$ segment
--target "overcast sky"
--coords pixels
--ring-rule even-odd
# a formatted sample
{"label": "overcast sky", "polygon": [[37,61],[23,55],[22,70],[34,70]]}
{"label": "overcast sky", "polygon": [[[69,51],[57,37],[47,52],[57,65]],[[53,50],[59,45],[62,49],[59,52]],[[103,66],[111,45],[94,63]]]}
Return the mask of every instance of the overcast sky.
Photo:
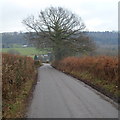
{"label": "overcast sky", "polygon": [[35,15],[37,15],[40,10],[44,10],[47,7],[53,6],[58,6],[66,8],[70,10],[80,16],[84,22],[86,26],[87,30],[92,31],[111,31],[115,30],[115,32],[118,28],[118,1],[120,0],[0,0],[0,23],[0,32],[13,32],[17,31],[17,32],[21,31],[25,31],[25,28],[23,24],[22,25],[22,20],[28,16],[32,14]]}

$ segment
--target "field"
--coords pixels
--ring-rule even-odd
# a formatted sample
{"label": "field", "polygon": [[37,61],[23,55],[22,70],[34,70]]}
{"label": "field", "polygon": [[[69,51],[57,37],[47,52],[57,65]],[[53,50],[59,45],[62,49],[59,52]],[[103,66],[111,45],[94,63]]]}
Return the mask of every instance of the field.
{"label": "field", "polygon": [[44,49],[39,50],[33,47],[28,47],[24,48],[3,48],[2,51],[3,52],[7,53],[8,51],[13,50],[14,50],[20,53],[20,55],[30,56],[34,56],[36,54],[46,54],[47,52],[47,50],[42,50]]}
{"label": "field", "polygon": [[120,98],[120,91],[118,89],[118,58],[116,57],[104,56],[100,56],[94,57],[88,56],[86,57],[79,57],[81,58],[73,57],[69,57],[64,59],[60,61],[55,61],[53,64],[54,67],[60,70],[77,78],[90,85],[104,93],[109,96],[113,98],[113,99],[117,99],[118,95]]}

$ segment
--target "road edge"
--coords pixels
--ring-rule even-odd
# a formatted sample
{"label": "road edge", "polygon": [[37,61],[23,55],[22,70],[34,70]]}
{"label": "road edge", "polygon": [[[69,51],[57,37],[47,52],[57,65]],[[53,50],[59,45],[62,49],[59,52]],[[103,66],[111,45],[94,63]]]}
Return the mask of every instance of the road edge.
{"label": "road edge", "polygon": [[97,94],[98,94],[107,101],[111,103],[113,105],[119,110],[120,110],[120,102],[118,102],[119,100],[107,92],[106,90],[99,87],[95,85],[94,85],[91,83],[87,81],[85,81],[76,77],[77,76],[72,75],[69,73],[67,73],[58,69],[54,66],[51,65],[53,68],[69,76],[76,79],[73,80],[77,80],[76,81],[81,83],[81,81],[83,85],[83,83],[88,86],[86,87],[90,89],[93,91]]}

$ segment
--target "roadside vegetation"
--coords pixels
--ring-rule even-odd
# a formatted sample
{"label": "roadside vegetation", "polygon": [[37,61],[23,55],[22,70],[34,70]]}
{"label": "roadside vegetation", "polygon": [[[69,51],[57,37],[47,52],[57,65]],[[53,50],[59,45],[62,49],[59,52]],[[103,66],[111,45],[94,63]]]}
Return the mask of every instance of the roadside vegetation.
{"label": "roadside vegetation", "polygon": [[[33,86],[34,85],[36,81],[36,77],[37,73],[36,66],[33,59],[30,57],[21,56],[8,54],[7,53],[3,53],[2,56],[2,102],[3,100],[2,106],[2,110],[3,118],[22,118],[24,115],[26,108],[27,102],[26,102],[29,96]],[[40,63],[39,61],[39,65],[41,65]]]}
{"label": "roadside vegetation", "polygon": [[[51,60],[47,60],[47,57],[39,56],[47,62],[52,62],[50,61],[55,60],[52,65],[53,66],[58,69],[77,78],[90,85],[114,99],[115,99],[119,96],[120,98],[120,92],[118,89],[118,61],[117,57],[109,57],[112,56],[117,56],[118,51],[116,45],[117,47],[117,33],[105,32],[83,32],[87,29],[81,17],[68,10],[61,7],[50,7],[40,11],[37,18],[33,15],[27,17],[22,21],[23,25],[27,28],[28,32],[24,33],[16,33],[18,32],[10,33],[2,33],[3,46],[2,44],[3,49],[0,52],[4,52],[2,54],[2,98],[3,103],[2,108],[3,118],[22,118],[24,115],[26,107],[26,102],[29,97],[32,88],[36,81],[37,67],[41,66],[41,61],[38,60],[34,61],[33,58],[36,55],[45,54],[49,53],[49,56],[52,52]],[[85,57],[83,55],[89,55],[93,56],[95,55],[99,57],[91,57],[89,56]],[[106,44],[107,46],[104,46],[104,44],[109,41],[110,44]],[[70,56],[83,56],[83,57],[69,57]],[[100,55],[109,55],[107,56],[99,56]],[[107,47],[110,45],[112,45],[111,47]],[[30,42],[30,44],[27,43]]]}
{"label": "roadside vegetation", "polygon": [[68,57],[62,60],[54,62],[52,65],[56,68],[75,77],[79,79],[93,87],[103,93],[115,100],[117,100],[118,96],[120,99],[120,90],[118,90],[118,58],[116,57],[103,56],[99,56],[95,57],[88,56],[86,57]]}

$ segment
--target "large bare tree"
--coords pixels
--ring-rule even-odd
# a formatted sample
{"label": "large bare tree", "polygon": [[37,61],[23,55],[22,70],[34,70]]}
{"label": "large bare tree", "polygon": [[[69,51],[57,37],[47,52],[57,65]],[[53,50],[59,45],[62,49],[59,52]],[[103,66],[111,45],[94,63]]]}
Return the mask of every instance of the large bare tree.
{"label": "large bare tree", "polygon": [[52,48],[56,60],[60,59],[64,57],[72,54],[76,52],[90,51],[93,49],[93,45],[91,40],[88,37],[84,36],[83,35],[81,31],[85,30],[85,26],[81,18],[79,17],[75,14],[68,10],[64,9],[61,7],[50,7],[39,13],[37,18],[36,18],[32,15],[23,20],[23,24],[28,28],[26,29],[30,32],[27,33],[31,41],[32,40],[37,46],[38,47],[52,47],[53,49]]}

